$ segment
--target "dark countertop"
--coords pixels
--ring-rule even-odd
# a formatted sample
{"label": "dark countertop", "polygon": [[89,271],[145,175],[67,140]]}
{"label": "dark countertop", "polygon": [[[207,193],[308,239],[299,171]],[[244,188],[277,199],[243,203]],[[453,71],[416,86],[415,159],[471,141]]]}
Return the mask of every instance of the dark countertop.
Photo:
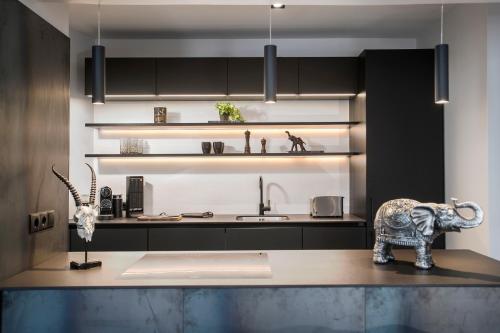
{"label": "dark countertop", "polygon": [[[500,287],[500,262],[468,250],[434,250],[434,259],[437,266],[428,271],[417,270],[413,265],[415,254],[414,250],[394,250],[397,260],[394,264],[382,265],[372,264],[372,250],[295,250],[291,251],[260,251],[268,254],[272,273],[272,278],[203,278],[175,278],[157,279],[147,278],[125,279],[120,276],[125,270],[147,253],[173,253],[171,252],[93,252],[89,254],[89,260],[102,260],[103,267],[86,271],[73,271],[68,268],[71,260],[79,261],[83,260],[83,253],[78,252],[64,253],[0,283],[0,289],[89,288],[136,288],[191,287],[285,287],[330,286],[335,287],[358,286],[376,287],[385,286],[461,286],[465,287],[478,286],[489,286]],[[258,251],[240,251],[246,253]]]}
{"label": "dark countertop", "polygon": [[[221,214],[219,215],[215,215],[211,218],[184,218],[179,221],[138,221],[134,218],[119,218],[111,220],[96,220],[96,226],[103,225],[109,226],[112,225],[166,225],[207,224],[227,224],[250,225],[265,225],[308,224],[360,224],[365,225],[365,220],[350,214],[344,214],[343,218],[314,218],[306,214],[281,214],[289,216],[289,220],[277,222],[276,221],[272,222],[271,221],[259,222],[237,221],[235,217],[239,215]],[[69,220],[70,225],[74,224],[73,220]],[[251,214],[238,214],[241,215],[253,215]]]}

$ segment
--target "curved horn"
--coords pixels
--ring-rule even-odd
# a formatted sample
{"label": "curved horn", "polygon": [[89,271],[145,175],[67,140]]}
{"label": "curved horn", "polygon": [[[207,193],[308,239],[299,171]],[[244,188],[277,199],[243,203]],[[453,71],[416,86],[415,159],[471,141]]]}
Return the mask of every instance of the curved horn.
{"label": "curved horn", "polygon": [[54,165],[52,165],[52,171],[67,187],[71,193],[74,199],[75,203],[75,204],[77,207],[82,205],[81,199],[75,187],[70,183],[68,179],[63,176],[54,169]]}
{"label": "curved horn", "polygon": [[457,212],[457,216],[458,220],[457,226],[461,228],[471,228],[479,226],[483,222],[483,218],[484,214],[480,206],[473,202],[466,202],[458,203],[456,199],[452,198],[453,203],[456,209],[464,208],[468,208],[474,211],[474,217],[470,219],[465,218]]}
{"label": "curved horn", "polygon": [[93,206],[95,202],[96,190],[96,178],[94,170],[88,163],[84,163],[90,168],[92,176],[90,193],[89,198],[89,205],[92,206]]}

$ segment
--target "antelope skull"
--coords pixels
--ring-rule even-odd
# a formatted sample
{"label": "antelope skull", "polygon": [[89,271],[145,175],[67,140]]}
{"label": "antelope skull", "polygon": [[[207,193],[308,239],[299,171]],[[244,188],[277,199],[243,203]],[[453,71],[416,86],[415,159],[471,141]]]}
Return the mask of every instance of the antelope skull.
{"label": "antelope skull", "polygon": [[91,241],[93,233],[95,229],[95,221],[98,214],[98,206],[95,205],[96,187],[96,178],[94,170],[87,162],[86,164],[90,169],[92,177],[91,186],[88,204],[83,204],[79,194],[75,187],[69,182],[69,180],[56,171],[52,165],[52,172],[65,184],[72,195],[75,202],[76,208],[73,218],[76,224],[78,236],[87,242]]}

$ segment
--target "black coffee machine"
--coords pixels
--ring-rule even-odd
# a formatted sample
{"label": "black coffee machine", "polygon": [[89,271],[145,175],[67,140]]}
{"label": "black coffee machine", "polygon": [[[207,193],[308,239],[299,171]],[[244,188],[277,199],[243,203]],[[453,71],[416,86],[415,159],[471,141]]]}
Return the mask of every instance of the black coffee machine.
{"label": "black coffee machine", "polygon": [[98,219],[101,220],[108,220],[113,219],[112,200],[112,190],[109,186],[105,186],[100,189],[99,214]]}

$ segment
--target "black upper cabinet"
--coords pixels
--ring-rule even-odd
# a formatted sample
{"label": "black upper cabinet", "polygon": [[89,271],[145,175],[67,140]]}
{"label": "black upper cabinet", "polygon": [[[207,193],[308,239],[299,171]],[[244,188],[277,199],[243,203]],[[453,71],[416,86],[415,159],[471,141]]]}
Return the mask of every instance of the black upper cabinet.
{"label": "black upper cabinet", "polygon": [[[156,60],[153,58],[106,58],[106,94],[111,95],[152,95],[156,94]],[[92,58],[86,58],[85,63],[85,94],[89,96],[92,92],[91,82],[91,70]]]}
{"label": "black upper cabinet", "polygon": [[278,82],[277,86],[278,94],[299,94],[299,82],[298,78],[299,72],[299,62],[298,58],[278,58]]}
{"label": "black upper cabinet", "polygon": [[113,95],[130,94],[156,94],[156,63],[155,59],[149,58],[111,58],[107,60],[106,65],[107,94]]}
{"label": "black upper cabinet", "polygon": [[223,95],[227,94],[227,58],[162,58],[157,60],[157,74],[158,94],[206,94]]}
{"label": "black upper cabinet", "polygon": [[[227,95],[263,95],[263,58],[258,56],[253,58],[106,58],[106,95]],[[311,94],[332,94],[357,93],[357,58],[345,58],[278,58],[278,82],[277,93],[284,95]],[[91,95],[91,58],[86,58],[85,63],[85,95]]]}
{"label": "black upper cabinet", "polygon": [[299,92],[302,94],[346,94],[357,93],[357,80],[358,58],[352,57],[337,57],[333,58],[301,58],[299,61]]}
{"label": "black upper cabinet", "polygon": [[230,58],[228,61],[228,91],[229,95],[250,94],[263,94],[263,58]]}
{"label": "black upper cabinet", "polygon": [[[230,95],[263,94],[263,73],[264,69],[263,64],[263,58],[230,58],[228,61],[228,92]],[[278,94],[298,94],[298,79],[299,63],[298,58],[278,58],[278,84],[277,86]]]}

